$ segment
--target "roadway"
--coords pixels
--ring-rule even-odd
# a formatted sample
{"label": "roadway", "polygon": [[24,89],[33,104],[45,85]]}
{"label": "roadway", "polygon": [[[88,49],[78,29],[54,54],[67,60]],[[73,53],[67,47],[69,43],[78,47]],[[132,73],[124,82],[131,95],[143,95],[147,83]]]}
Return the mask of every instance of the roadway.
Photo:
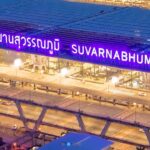
{"label": "roadway", "polygon": [[[118,119],[118,118],[123,120],[130,121],[134,122],[136,118],[136,121],[142,123],[140,124],[150,125],[149,118],[150,113],[147,111],[144,112],[140,110],[135,111],[131,109],[124,107],[116,106],[109,104],[99,103],[95,102],[78,100],[64,95],[59,95],[37,91],[32,91],[27,89],[13,88],[4,85],[0,85],[0,95],[7,96],[9,96],[20,99],[31,100],[31,99],[37,103],[43,104],[51,106],[59,106],[59,107],[71,110],[79,110],[79,109],[86,113],[95,114],[93,115],[107,116]],[[137,128],[129,127],[122,125],[114,124],[113,123],[111,127],[106,134],[113,137],[117,137],[129,140],[129,141],[138,142],[144,144],[148,144],[147,141],[146,137],[143,132],[139,131],[139,129]],[[52,110],[48,110],[43,120],[45,122],[49,122],[57,125],[58,124],[62,126],[70,127],[75,129],[79,129],[79,127],[76,119],[73,115],[66,113],[61,112]],[[89,118],[85,117],[83,119],[85,123],[86,127],[87,130],[97,134],[100,133],[105,123],[104,121]],[[23,111],[26,118],[37,120],[40,114],[41,110],[41,108],[25,104],[22,104]],[[11,103],[10,105],[1,104],[0,107],[0,112],[8,114],[19,115],[17,110],[15,104]],[[44,126],[40,126],[40,130],[47,132],[53,132],[56,130],[50,130]],[[31,123],[28,124],[31,128],[35,125]],[[60,135],[60,132],[56,131],[59,133],[56,133]]]}
{"label": "roadway", "polygon": [[150,112],[148,111],[142,111],[142,109],[138,108],[130,107],[132,108],[125,107],[118,105],[109,104],[105,103],[100,103],[96,101],[86,100],[81,100],[83,99],[79,97],[81,96],[72,97],[67,95],[60,95],[52,93],[49,93],[37,90],[35,91],[27,89],[17,88],[12,88],[8,86],[2,85],[0,85],[0,95],[3,96],[8,96],[14,98],[29,100],[32,100],[36,102],[37,103],[44,104],[52,106],[56,106],[67,109],[76,111],[80,110],[87,113],[95,115],[102,115],[108,117],[120,119],[133,122],[135,121],[145,125],[150,126],[149,116]]}
{"label": "roadway", "polygon": [[93,95],[97,95],[103,97],[107,99],[117,99],[117,100],[125,103],[128,102],[132,104],[134,103],[147,105],[149,108],[150,102],[149,98],[150,96],[150,92],[148,91],[146,92],[146,96],[139,96],[139,91],[130,89],[120,88],[122,87],[117,87],[108,82],[104,84],[100,84],[93,82],[83,82],[82,80],[78,80],[67,77],[64,77],[59,74],[54,75],[50,75],[37,73],[33,73],[23,70],[17,70],[12,67],[7,67],[9,66],[2,67],[1,65],[0,70],[0,77],[4,77],[8,79],[13,79],[22,81],[27,82],[34,83],[51,87],[60,88],[72,91],[79,91],[83,93],[87,93]]}

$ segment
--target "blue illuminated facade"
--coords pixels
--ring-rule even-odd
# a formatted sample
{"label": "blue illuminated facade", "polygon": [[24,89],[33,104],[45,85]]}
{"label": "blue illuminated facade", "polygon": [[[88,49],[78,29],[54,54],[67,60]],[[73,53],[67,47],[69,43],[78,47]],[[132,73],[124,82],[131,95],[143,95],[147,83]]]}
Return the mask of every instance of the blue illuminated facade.
{"label": "blue illuminated facade", "polygon": [[[150,31],[149,27],[150,21],[146,18],[150,17],[150,11],[146,9],[109,6],[71,2],[60,0],[44,0],[44,4],[42,0],[38,1],[34,0],[31,2],[25,0],[21,1],[15,0],[13,4],[10,0],[6,0],[5,2],[0,1],[0,47],[4,49],[13,50],[27,53],[67,59],[115,67],[126,69],[150,72],[150,38],[149,40]],[[9,3],[9,8],[5,7]],[[128,16],[129,11],[132,15]],[[141,13],[143,17],[141,18]]]}

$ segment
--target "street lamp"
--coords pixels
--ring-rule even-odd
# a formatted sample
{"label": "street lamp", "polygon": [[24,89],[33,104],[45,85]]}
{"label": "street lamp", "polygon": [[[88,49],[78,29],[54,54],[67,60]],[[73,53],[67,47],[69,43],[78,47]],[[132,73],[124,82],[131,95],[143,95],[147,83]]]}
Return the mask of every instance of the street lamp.
{"label": "street lamp", "polygon": [[138,88],[138,82],[137,81],[133,81],[133,88]]}
{"label": "street lamp", "polygon": [[69,73],[69,70],[66,68],[62,68],[60,71],[60,75],[64,77]]}
{"label": "street lamp", "polygon": [[136,121],[136,112],[137,104],[138,103],[134,102],[133,105],[135,108],[135,123]]}
{"label": "street lamp", "polygon": [[63,68],[60,70],[59,77],[59,85],[61,82],[61,77],[66,77],[68,75],[69,71],[67,68]]}
{"label": "street lamp", "polygon": [[13,64],[16,69],[16,77],[17,75],[17,71],[22,65],[22,60],[20,58],[16,58],[18,59],[15,59]]}
{"label": "street lamp", "polygon": [[18,58],[14,60],[14,64],[15,68],[19,68],[22,64],[22,60],[19,58]]}
{"label": "street lamp", "polygon": [[111,81],[113,85],[115,85],[119,82],[119,78],[114,76],[115,77],[112,77]]}

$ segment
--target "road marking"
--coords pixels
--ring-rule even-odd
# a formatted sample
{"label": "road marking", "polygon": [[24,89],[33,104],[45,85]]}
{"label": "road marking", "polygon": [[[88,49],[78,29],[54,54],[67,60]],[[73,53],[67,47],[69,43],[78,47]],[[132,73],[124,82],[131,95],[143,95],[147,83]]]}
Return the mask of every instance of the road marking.
{"label": "road marking", "polygon": [[133,110],[132,112],[131,110],[130,112],[126,110],[127,111],[123,111],[123,112],[118,114],[117,117],[114,117],[122,120],[129,118],[128,117],[134,114]]}
{"label": "road marking", "polygon": [[14,97],[12,96],[17,96],[19,94],[24,92],[21,90],[20,90],[16,91],[16,92],[9,95],[9,96]]}

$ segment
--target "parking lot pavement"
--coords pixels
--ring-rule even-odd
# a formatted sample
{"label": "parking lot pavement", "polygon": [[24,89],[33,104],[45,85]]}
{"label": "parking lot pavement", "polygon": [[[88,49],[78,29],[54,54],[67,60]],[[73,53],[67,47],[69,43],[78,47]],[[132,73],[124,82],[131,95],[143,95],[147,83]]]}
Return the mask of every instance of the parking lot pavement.
{"label": "parking lot pavement", "polygon": [[18,129],[23,126],[22,122],[16,119],[10,118],[8,120],[8,118],[4,116],[0,116],[1,123],[0,124],[0,137],[3,137],[4,142],[9,143],[10,143],[15,140],[19,138],[18,137],[22,136],[24,133],[25,132],[16,132],[14,129],[13,131],[13,127],[16,123],[17,127],[17,129]]}

